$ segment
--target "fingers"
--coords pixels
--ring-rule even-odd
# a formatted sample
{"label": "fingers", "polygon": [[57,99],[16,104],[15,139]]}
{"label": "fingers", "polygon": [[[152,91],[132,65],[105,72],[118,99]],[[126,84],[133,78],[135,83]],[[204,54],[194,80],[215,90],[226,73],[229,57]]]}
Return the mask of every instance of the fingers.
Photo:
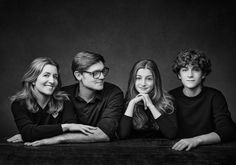
{"label": "fingers", "polygon": [[142,96],[144,104],[144,108],[146,111],[147,107],[147,102],[144,96],[143,98]]}
{"label": "fingers", "polygon": [[30,142],[25,142],[24,145],[27,146],[33,146],[33,147],[45,145],[48,143],[43,141],[45,140],[36,140],[38,141]]}
{"label": "fingers", "polygon": [[189,146],[185,143],[185,142],[180,140],[180,141],[175,144],[172,148],[173,149],[178,151],[182,151],[183,150],[187,147]]}
{"label": "fingers", "polygon": [[17,134],[11,137],[12,138],[7,139],[7,142],[14,143],[16,143],[23,142],[22,138],[20,134]]}
{"label": "fingers", "polygon": [[18,135],[15,135],[7,139],[8,142],[12,142],[16,140],[18,138],[16,136]]}
{"label": "fingers", "polygon": [[139,102],[141,100],[143,100],[144,104],[144,108],[146,111],[147,107],[147,101],[144,94],[139,94],[135,97],[139,98]]}
{"label": "fingers", "polygon": [[40,146],[41,145],[40,141],[35,141],[33,142],[25,142],[24,145],[27,146]]}
{"label": "fingers", "polygon": [[188,151],[193,148],[193,146],[189,144],[187,148],[184,150]]}
{"label": "fingers", "polygon": [[7,141],[8,142],[14,142],[15,141],[14,137],[10,137],[12,138],[8,138]]}
{"label": "fingers", "polygon": [[81,132],[85,134],[85,135],[94,134],[95,133],[94,130],[98,129],[95,127],[82,125],[84,126],[81,128]]}
{"label": "fingers", "polygon": [[96,130],[97,128],[98,127],[88,126],[86,127],[91,130]]}

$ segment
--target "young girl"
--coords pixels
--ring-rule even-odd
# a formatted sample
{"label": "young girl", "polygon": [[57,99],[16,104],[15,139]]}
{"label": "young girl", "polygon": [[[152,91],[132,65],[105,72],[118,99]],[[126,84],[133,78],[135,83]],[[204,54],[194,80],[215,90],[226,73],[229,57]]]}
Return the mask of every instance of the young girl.
{"label": "young girl", "polygon": [[154,61],[146,59],[136,62],[131,71],[128,84],[128,89],[126,95],[126,104],[127,108],[121,120],[119,132],[120,138],[126,138],[130,136],[137,137],[163,137],[171,139],[176,136],[177,128],[177,124],[173,104],[171,98],[167,93],[163,91],[161,81],[159,70],[157,66]]}
{"label": "young girl", "polygon": [[60,92],[61,82],[59,72],[59,68],[58,64],[51,59],[46,57],[44,58],[38,58],[33,61],[24,75],[22,79],[22,90],[17,93],[11,97],[12,104],[11,108],[17,127],[21,135],[14,136],[7,141],[12,142],[20,142],[21,136],[22,136],[23,141],[33,141],[54,136],[61,134],[66,131],[80,131],[86,134],[90,133],[95,128],[89,126],[77,124],[59,124],[62,123],[75,123],[76,121],[72,106],[69,101],[67,94],[61,91]]}

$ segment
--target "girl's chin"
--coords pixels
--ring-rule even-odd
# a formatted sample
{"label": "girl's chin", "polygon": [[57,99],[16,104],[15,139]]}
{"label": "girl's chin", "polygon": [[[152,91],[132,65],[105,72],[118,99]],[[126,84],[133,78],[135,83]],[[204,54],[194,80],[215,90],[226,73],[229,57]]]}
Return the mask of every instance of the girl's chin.
{"label": "girl's chin", "polygon": [[139,91],[139,94],[147,94],[149,92],[143,91]]}

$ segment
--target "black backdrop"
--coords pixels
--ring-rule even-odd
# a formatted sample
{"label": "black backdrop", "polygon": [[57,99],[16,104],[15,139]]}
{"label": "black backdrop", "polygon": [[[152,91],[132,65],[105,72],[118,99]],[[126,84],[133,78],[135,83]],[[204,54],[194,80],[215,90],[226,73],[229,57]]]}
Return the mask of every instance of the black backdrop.
{"label": "black backdrop", "polygon": [[124,91],[126,90],[129,71],[134,62],[140,59],[146,58],[150,58],[156,61],[159,67],[162,77],[164,87],[167,91],[181,84],[171,70],[171,62],[179,50],[186,48],[194,48],[204,50],[211,59],[213,64],[213,71],[207,78],[206,85],[220,89],[224,94],[228,102],[231,113],[234,121],[236,121],[236,95],[234,87],[236,83],[235,73],[236,63],[234,50],[236,46],[235,29],[235,2],[231,1],[221,1],[185,0],[181,1],[159,0],[147,1],[149,0],[110,0],[106,1],[92,0],[22,0],[0,0],[0,54],[1,60],[0,71],[1,75],[0,116],[0,137],[9,136],[17,132],[10,110],[10,106],[9,97],[20,89],[20,80],[28,64],[35,58],[41,56],[48,56],[56,60],[60,65],[63,85],[67,85],[75,82],[72,75],[70,68],[72,57],[78,52],[84,50],[94,51],[104,55],[108,67],[110,67],[110,73],[107,80],[116,84]]}

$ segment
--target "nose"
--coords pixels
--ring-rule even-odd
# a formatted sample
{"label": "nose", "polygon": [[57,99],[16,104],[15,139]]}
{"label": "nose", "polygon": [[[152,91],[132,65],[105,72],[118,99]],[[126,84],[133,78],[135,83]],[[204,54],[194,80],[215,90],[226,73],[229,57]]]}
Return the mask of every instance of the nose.
{"label": "nose", "polygon": [[188,72],[187,76],[190,77],[194,76],[193,75],[191,68]]}
{"label": "nose", "polygon": [[52,76],[50,76],[48,81],[51,83],[54,83],[55,81],[54,77]]}
{"label": "nose", "polygon": [[146,85],[146,83],[145,79],[142,79],[141,81],[141,85],[144,86]]}
{"label": "nose", "polygon": [[105,77],[103,73],[101,71],[100,77],[99,75],[99,79],[105,79]]}

